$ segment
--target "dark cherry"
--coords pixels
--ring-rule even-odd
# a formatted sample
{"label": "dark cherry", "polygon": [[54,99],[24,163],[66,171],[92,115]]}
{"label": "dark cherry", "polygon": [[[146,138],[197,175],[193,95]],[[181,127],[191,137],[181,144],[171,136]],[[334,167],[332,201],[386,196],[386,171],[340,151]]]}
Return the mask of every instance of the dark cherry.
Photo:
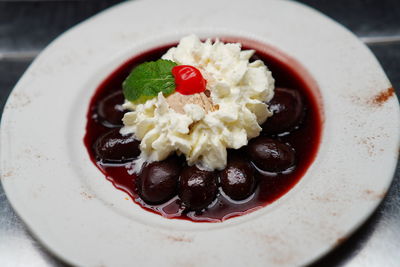
{"label": "dark cherry", "polygon": [[179,196],[185,206],[189,209],[198,211],[203,209],[207,207],[216,197],[218,189],[217,182],[217,177],[215,172],[205,171],[199,169],[195,166],[190,167],[185,167],[182,171],[180,176],[179,191]]}
{"label": "dark cherry", "polygon": [[291,167],[295,165],[295,152],[293,148],[289,145],[267,137],[257,137],[249,142],[247,149],[248,154],[257,167],[264,171],[277,172],[281,172],[286,170]]}
{"label": "dark cherry", "polygon": [[119,129],[114,129],[102,135],[98,138],[94,144],[94,151],[96,155],[97,160],[106,163],[122,163],[130,161],[137,157],[140,153],[139,144],[141,143],[131,135],[121,135]]}
{"label": "dark cherry", "polygon": [[173,156],[163,161],[151,163],[144,167],[141,172],[138,176],[136,180],[137,189],[140,197],[146,202],[150,204],[160,204],[165,202],[172,198],[176,193],[181,165],[180,160],[175,156]]}
{"label": "dark cherry", "polygon": [[124,98],[123,94],[121,90],[113,93],[109,95],[99,102],[97,109],[97,113],[101,122],[104,126],[112,128],[113,127],[118,127],[122,126],[122,119],[125,112],[122,106],[124,102]]}
{"label": "dark cherry", "polygon": [[296,128],[301,122],[304,115],[304,106],[302,98],[299,91],[291,89],[283,88],[276,88],[273,99],[269,103],[269,107],[273,114],[262,126],[264,132],[270,134],[276,134],[285,132],[290,131]]}
{"label": "dark cherry", "polygon": [[243,158],[236,157],[232,157],[228,159],[226,168],[222,171],[220,176],[221,182],[221,186],[226,195],[228,195],[231,199],[236,200],[242,200],[250,196],[254,192],[255,186],[254,168],[249,161]]}

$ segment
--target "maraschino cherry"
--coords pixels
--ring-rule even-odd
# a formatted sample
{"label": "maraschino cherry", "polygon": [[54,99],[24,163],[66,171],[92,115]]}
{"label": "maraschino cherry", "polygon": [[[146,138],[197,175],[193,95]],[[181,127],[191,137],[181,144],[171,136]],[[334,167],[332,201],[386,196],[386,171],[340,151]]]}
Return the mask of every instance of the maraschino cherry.
{"label": "maraschino cherry", "polygon": [[204,92],[206,89],[206,81],[203,77],[200,71],[196,68],[192,66],[186,65],[179,65],[172,68],[172,73],[175,79],[176,88],[175,91],[181,94],[185,95],[189,95]]}

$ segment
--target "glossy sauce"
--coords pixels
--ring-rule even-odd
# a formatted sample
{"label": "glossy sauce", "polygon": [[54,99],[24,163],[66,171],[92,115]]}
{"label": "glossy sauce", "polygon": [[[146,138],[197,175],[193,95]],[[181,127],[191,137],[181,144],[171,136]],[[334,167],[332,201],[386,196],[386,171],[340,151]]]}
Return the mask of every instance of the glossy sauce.
{"label": "glossy sauce", "polygon": [[[298,64],[288,57],[284,57],[280,51],[276,53],[271,49],[258,49],[260,44],[252,46],[249,42],[242,48],[257,50],[256,57],[262,60],[272,72],[276,87],[286,87],[296,89],[302,94],[304,102],[307,108],[303,122],[299,128],[291,133],[273,137],[283,142],[287,142],[295,149],[297,161],[295,167],[284,173],[269,173],[256,169],[255,173],[258,183],[255,192],[245,200],[234,201],[224,195],[220,186],[217,199],[206,209],[201,212],[187,211],[183,208],[177,195],[166,203],[159,205],[149,205],[139,198],[135,186],[135,176],[130,170],[129,163],[117,165],[109,164],[102,164],[96,161],[93,149],[93,145],[99,136],[111,130],[101,124],[96,113],[96,109],[99,102],[112,93],[122,89],[121,85],[134,66],[147,61],[158,60],[174,44],[157,48],[143,53],[130,59],[111,74],[97,89],[91,100],[87,116],[86,134],[84,138],[85,145],[93,162],[114,186],[130,195],[133,200],[145,209],[162,215],[168,218],[176,218],[202,222],[217,222],[253,211],[271,203],[292,189],[305,173],[316,156],[321,137],[322,127],[322,117],[319,100],[311,87],[317,87],[309,79],[305,79],[305,75],[297,68]],[[102,178],[100,174],[98,178]]]}

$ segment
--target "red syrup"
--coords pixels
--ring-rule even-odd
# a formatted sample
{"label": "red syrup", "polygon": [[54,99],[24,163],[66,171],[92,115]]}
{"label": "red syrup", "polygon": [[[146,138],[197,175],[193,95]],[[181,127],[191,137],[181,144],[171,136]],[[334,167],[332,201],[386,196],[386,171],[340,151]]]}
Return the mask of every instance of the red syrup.
{"label": "red syrup", "polygon": [[86,134],[84,138],[84,143],[93,162],[105,176],[116,188],[125,192],[138,204],[145,210],[159,214],[167,218],[173,218],[201,222],[218,222],[248,213],[268,205],[282,196],[295,186],[304,175],[316,157],[322,134],[323,116],[318,91],[318,87],[306,70],[295,60],[285,55],[275,48],[255,42],[243,39],[223,38],[223,41],[239,42],[243,43],[243,49],[256,49],[256,55],[253,59],[261,59],[272,72],[276,87],[283,87],[296,89],[301,93],[306,110],[302,123],[299,128],[289,133],[273,137],[285,143],[289,143],[296,152],[296,165],[289,171],[282,173],[268,173],[256,168],[255,173],[258,183],[254,193],[245,200],[234,201],[225,195],[220,186],[218,196],[208,207],[200,212],[186,211],[177,195],[165,203],[158,205],[150,205],[146,203],[139,197],[135,184],[136,175],[132,174],[129,167],[130,163],[124,164],[105,164],[97,161],[93,147],[97,138],[111,129],[103,125],[96,112],[99,102],[111,94],[122,90],[122,83],[135,66],[146,61],[158,60],[168,49],[176,44],[159,47],[148,51],[129,59],[105,79],[96,90],[94,95],[91,99],[87,116]]}

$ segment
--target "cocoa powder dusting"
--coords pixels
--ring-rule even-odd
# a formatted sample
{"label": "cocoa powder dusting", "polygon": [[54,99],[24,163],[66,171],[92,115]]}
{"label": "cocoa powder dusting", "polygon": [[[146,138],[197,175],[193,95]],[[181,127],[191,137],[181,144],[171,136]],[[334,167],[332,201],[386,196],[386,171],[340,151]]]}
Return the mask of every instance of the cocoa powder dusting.
{"label": "cocoa powder dusting", "polygon": [[186,242],[190,243],[194,241],[193,240],[192,238],[188,238],[180,236],[173,236],[169,235],[168,237],[167,235],[167,239],[172,241],[179,242]]}
{"label": "cocoa powder dusting", "polygon": [[375,96],[372,101],[373,104],[380,106],[388,100],[388,99],[394,95],[395,91],[393,87],[387,88],[389,89],[384,90]]}
{"label": "cocoa powder dusting", "polygon": [[178,113],[185,114],[184,107],[185,104],[196,104],[203,108],[204,109],[206,113],[218,110],[219,107],[216,105],[214,105],[210,97],[208,97],[205,93],[201,93],[189,95],[183,95],[179,93],[173,93],[166,98],[167,104],[168,102],[169,107],[176,111]]}

